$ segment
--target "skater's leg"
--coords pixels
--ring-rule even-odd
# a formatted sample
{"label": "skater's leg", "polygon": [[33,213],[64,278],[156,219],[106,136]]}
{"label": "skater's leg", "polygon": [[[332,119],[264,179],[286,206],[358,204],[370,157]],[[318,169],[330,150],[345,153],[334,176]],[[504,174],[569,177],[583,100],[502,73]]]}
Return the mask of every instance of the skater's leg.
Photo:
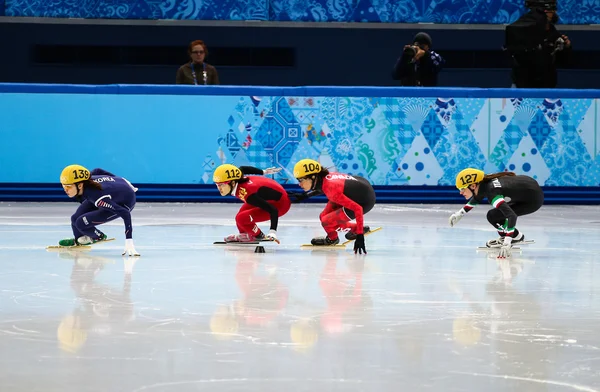
{"label": "skater's leg", "polygon": [[341,208],[342,208],[342,206],[332,202],[328,202],[326,205],[326,206],[319,216],[320,221],[323,222],[324,217],[331,213],[332,212]]}
{"label": "skater's leg", "polygon": [[490,224],[496,229],[501,237],[505,235],[505,225],[506,219],[503,213],[499,209],[493,208],[488,211],[487,215],[487,219]]}
{"label": "skater's leg", "polygon": [[[350,240],[354,240],[356,238],[357,224],[354,222],[347,222],[344,228],[349,229],[349,231],[346,235],[346,239]],[[363,209],[363,215],[367,214],[374,207],[375,201],[375,197],[369,198],[365,204],[360,204]],[[356,219],[354,212],[344,207],[344,210],[347,216],[352,220]],[[364,225],[363,228],[363,233],[369,232],[371,227]]]}
{"label": "skater's leg", "polygon": [[336,240],[338,236],[337,230],[347,228],[349,222],[351,218],[348,216],[343,208],[340,208],[330,212],[326,215],[321,215],[321,223],[327,234],[327,237],[331,240]]}
{"label": "skater's leg", "polygon": [[[99,209],[87,213],[80,216],[76,219],[74,224],[75,228],[82,236],[77,237],[77,239],[84,238],[82,241],[77,241],[80,243],[94,242],[105,237],[105,234],[98,230],[96,226],[109,222],[119,217],[117,214],[112,211]],[[85,239],[86,235],[89,239]]]}
{"label": "skater's leg", "polygon": [[237,227],[240,233],[244,233],[254,237],[260,236],[262,232],[256,223],[265,221],[270,219],[270,215],[268,212],[256,207],[249,204],[244,204],[240,209],[238,213],[235,218]]}
{"label": "skater's leg", "polygon": [[84,235],[76,226],[76,221],[83,215],[99,209],[95,205],[88,200],[83,201],[80,205],[75,212],[71,217],[71,223],[72,229],[74,236],[74,240]]}

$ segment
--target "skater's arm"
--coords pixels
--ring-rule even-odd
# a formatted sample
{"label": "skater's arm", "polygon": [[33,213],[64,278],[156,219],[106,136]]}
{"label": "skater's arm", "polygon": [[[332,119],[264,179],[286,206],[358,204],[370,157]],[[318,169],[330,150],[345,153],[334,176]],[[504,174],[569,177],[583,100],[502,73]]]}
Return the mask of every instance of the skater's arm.
{"label": "skater's arm", "polygon": [[91,171],[90,175],[103,175],[115,177],[115,175],[111,173],[100,168],[96,168]]}
{"label": "skater's arm", "polygon": [[312,190],[314,191],[302,192],[287,192],[289,198],[292,203],[296,203],[307,199],[314,196],[322,195],[323,193],[322,191],[316,190]]}
{"label": "skater's arm", "polygon": [[126,239],[132,239],[132,223],[131,216],[129,208],[119,205],[113,202],[110,195],[104,195],[95,201],[94,205],[98,208],[112,211],[116,214],[123,219],[125,227],[125,233]]}
{"label": "skater's arm", "polygon": [[276,207],[269,203],[263,198],[259,194],[260,190],[259,192],[253,194],[249,196],[246,200],[247,203],[257,207],[269,213],[270,217],[271,227],[270,225],[270,230],[277,230],[278,224],[278,217],[279,213]]}
{"label": "skater's arm", "polygon": [[463,209],[465,213],[469,212],[471,210],[478,204],[476,200],[473,198],[471,198],[468,202],[468,203],[463,206]]}
{"label": "skater's arm", "polygon": [[516,213],[510,207],[506,202],[503,195],[497,195],[492,198],[491,203],[493,207],[501,211],[507,220],[507,225],[506,229],[510,232],[510,229],[514,229],[516,227],[517,217]]}
{"label": "skater's arm", "polygon": [[240,166],[239,168],[241,171],[243,175],[263,175],[264,173],[265,172],[261,169],[251,166]]}

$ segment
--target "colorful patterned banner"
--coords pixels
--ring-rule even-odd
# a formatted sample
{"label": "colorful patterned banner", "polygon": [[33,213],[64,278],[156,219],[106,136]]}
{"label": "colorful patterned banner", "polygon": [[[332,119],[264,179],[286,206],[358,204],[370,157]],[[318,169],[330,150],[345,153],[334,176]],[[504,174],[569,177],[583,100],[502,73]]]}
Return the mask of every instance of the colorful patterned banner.
{"label": "colorful patterned banner", "polygon": [[[214,168],[221,163],[284,168],[276,177],[282,183],[295,182],[292,175],[294,163],[305,158],[314,158],[333,170],[363,176],[376,185],[452,185],[458,171],[469,166],[492,172],[508,170],[534,177],[540,184],[550,186],[599,186],[600,180],[599,99],[572,98],[577,91],[561,91],[570,98],[486,98],[362,97],[338,96],[342,91],[353,94],[350,88],[314,88],[315,92],[328,92],[333,96],[270,96],[234,95],[244,89],[258,93],[277,90],[273,88],[212,88],[227,95],[186,95],[198,90],[191,87],[132,86],[72,87],[77,93],[58,93],[55,86],[47,86],[48,93],[35,92],[31,85],[1,85],[6,88],[0,95],[0,133],[4,137],[0,146],[0,182],[56,183],[58,174],[63,167],[74,162],[93,167],[102,167],[142,183],[184,184],[211,183]],[[437,89],[426,92],[467,96],[495,92],[484,90]],[[195,108],[189,115],[181,116],[181,108]],[[281,88],[290,93],[304,89]],[[389,89],[380,89],[381,94],[394,93]],[[31,115],[31,107],[36,107],[36,116]],[[561,90],[552,90],[550,95],[560,94]],[[424,89],[406,90],[418,93]]]}
{"label": "colorful patterned banner", "polygon": [[[253,20],[331,22],[436,23],[459,23],[498,24],[509,23],[517,19],[524,11],[524,0],[358,0],[177,0],[108,0],[76,2],[69,0],[6,0],[6,15],[13,16],[86,18],[143,19],[220,20]],[[600,24],[600,0],[560,0],[558,8],[562,23],[571,24]]]}

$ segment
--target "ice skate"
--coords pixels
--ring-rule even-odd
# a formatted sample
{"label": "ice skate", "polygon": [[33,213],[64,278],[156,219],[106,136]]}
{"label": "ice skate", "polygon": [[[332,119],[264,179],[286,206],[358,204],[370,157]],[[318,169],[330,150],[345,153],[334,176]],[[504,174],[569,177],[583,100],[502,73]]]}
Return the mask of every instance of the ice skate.
{"label": "ice skate", "polygon": [[[504,236],[500,236],[499,238],[490,240],[486,242],[486,247],[491,248],[500,248],[504,243]],[[522,243],[525,241],[525,237],[524,237],[523,233],[519,233],[517,236],[512,239],[511,245]]]}
{"label": "ice skate", "polygon": [[314,246],[330,246],[337,245],[339,242],[339,237],[334,240],[329,239],[329,237],[325,236],[323,237],[319,237],[313,238],[310,243]]}
{"label": "ice skate", "polygon": [[252,236],[247,233],[241,233],[237,234],[231,234],[224,238],[225,243],[242,243],[257,242],[259,241],[256,237]]}
{"label": "ice skate", "polygon": [[[347,232],[345,235],[346,240],[348,240],[352,241],[356,239],[357,235],[356,233],[349,231],[351,232]],[[366,234],[371,231],[369,226],[364,226],[363,229],[363,234]]]}
{"label": "ice skate", "polygon": [[101,233],[100,237],[96,239],[94,239],[88,236],[84,236],[77,238],[77,244],[80,245],[90,245],[107,240],[107,235],[103,233]]}
{"label": "ice skate", "polygon": [[84,245],[90,245],[98,242],[105,241],[107,238],[106,234],[102,234],[97,240],[93,240],[90,236],[84,236],[80,237],[76,240],[73,238],[64,239],[59,241],[59,246],[64,247],[72,247]]}

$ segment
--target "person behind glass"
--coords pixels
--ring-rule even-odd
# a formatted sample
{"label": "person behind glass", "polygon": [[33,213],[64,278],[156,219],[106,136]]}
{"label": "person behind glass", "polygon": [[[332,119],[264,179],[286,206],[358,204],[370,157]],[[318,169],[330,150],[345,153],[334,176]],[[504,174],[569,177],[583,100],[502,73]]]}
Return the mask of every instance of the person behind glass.
{"label": "person behind glass", "polygon": [[178,70],[176,76],[176,84],[207,85],[220,85],[217,71],[215,67],[209,64],[204,61],[208,53],[206,44],[201,40],[196,40],[189,43],[188,51],[191,61],[181,66]]}
{"label": "person behind glass", "polygon": [[446,61],[440,55],[431,49],[432,45],[431,37],[427,33],[421,32],[413,38],[413,44],[405,45],[402,56],[397,61],[392,74],[393,80],[400,80],[401,86],[421,86],[430,87],[437,86],[438,80],[438,74]]}
{"label": "person behind glass", "polygon": [[569,37],[559,32],[555,26],[559,19],[556,0],[525,0],[525,5],[530,10],[513,23],[507,26],[505,30],[505,50],[510,54],[512,62],[512,71],[511,76],[513,87],[522,88],[556,88],[558,80],[558,67],[568,67],[572,60],[572,46]]}

